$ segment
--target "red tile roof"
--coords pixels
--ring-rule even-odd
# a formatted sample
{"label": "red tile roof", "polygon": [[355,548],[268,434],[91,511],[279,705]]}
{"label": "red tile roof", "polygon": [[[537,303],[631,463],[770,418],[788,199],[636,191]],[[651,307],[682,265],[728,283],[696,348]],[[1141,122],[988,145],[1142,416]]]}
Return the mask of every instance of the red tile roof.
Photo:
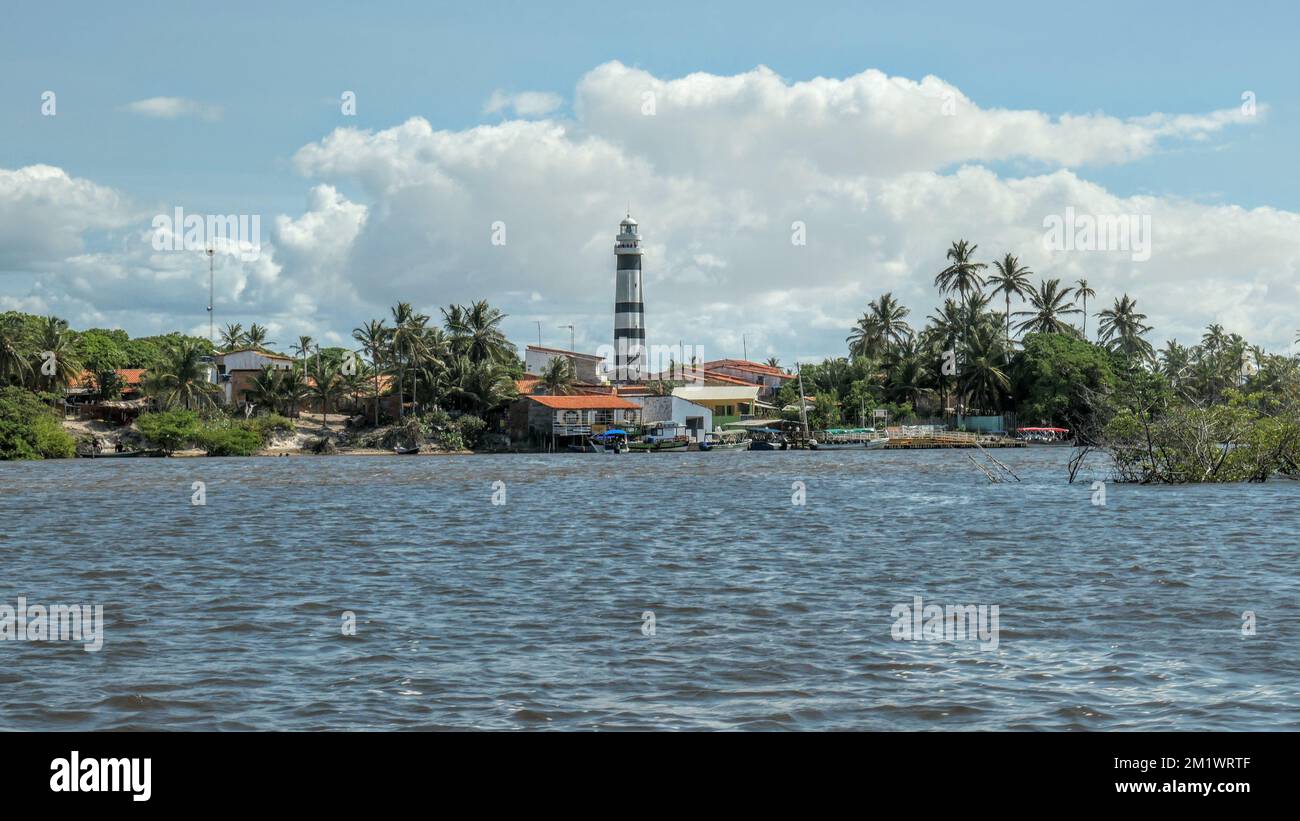
{"label": "red tile roof", "polygon": [[569,395],[565,396],[537,395],[532,395],[527,398],[549,408],[566,410],[571,409],[638,409],[640,406],[625,399],[609,395]]}

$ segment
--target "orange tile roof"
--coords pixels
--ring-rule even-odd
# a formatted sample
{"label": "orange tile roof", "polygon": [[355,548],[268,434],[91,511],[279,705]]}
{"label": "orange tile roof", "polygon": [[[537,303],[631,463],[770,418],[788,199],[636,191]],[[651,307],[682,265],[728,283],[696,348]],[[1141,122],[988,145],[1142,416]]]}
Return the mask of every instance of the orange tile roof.
{"label": "orange tile roof", "polygon": [[625,399],[610,395],[531,395],[527,398],[549,408],[566,410],[571,409],[638,409],[640,406]]}

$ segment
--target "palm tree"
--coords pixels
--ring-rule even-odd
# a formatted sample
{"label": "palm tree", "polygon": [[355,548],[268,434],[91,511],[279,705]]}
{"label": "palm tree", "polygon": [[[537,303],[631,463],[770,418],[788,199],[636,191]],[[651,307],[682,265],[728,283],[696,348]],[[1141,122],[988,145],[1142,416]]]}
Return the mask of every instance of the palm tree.
{"label": "palm tree", "polygon": [[767,359],[765,364],[769,367],[776,369],[780,369],[780,361],[778,357],[772,356]]}
{"label": "palm tree", "polygon": [[555,356],[546,364],[540,375],[540,381],[551,395],[565,395],[571,393],[575,377],[573,366],[569,359],[563,356]]}
{"label": "palm tree", "polygon": [[874,316],[869,312],[863,314],[846,338],[850,356],[878,358],[882,353],[884,338],[883,332]]}
{"label": "palm tree", "polygon": [[451,338],[453,352],[458,356],[466,356],[474,363],[489,361],[505,364],[515,357],[515,349],[498,326],[507,317],[497,309],[490,307],[486,300],[480,300],[468,306],[455,305],[443,310],[444,323]]}
{"label": "palm tree", "polygon": [[241,324],[237,323],[228,323],[219,331],[222,349],[227,352],[239,349],[245,345],[246,340],[246,336]]}
{"label": "palm tree", "polygon": [[1202,346],[1211,354],[1216,354],[1222,351],[1227,347],[1228,341],[1228,337],[1225,330],[1221,324],[1216,323],[1208,326],[1206,333],[1202,337]]}
{"label": "palm tree", "polygon": [[340,377],[338,371],[326,361],[318,357],[312,373],[312,383],[308,387],[311,396],[319,401],[324,425],[328,432],[328,424],[329,402],[338,396],[340,389]]}
{"label": "palm tree", "polygon": [[307,370],[307,358],[314,341],[309,335],[300,335],[298,338],[298,343],[290,348],[301,357],[304,374]]}
{"label": "palm tree", "polygon": [[1141,336],[1151,330],[1151,326],[1144,324],[1147,316],[1136,311],[1136,302],[1125,293],[1121,299],[1116,299],[1112,308],[1104,310],[1097,315],[1102,319],[1099,325],[1099,341],[1107,344],[1108,348],[1132,358],[1137,358],[1143,361],[1150,361],[1154,356],[1153,347]]}
{"label": "palm tree", "polygon": [[974,329],[965,347],[962,358],[962,383],[967,395],[969,404],[982,409],[991,408],[1001,408],[1003,395],[1010,389],[1010,379],[998,365],[1006,358],[1003,343],[995,329],[987,326]]}
{"label": "palm tree", "polygon": [[145,388],[145,392],[165,407],[183,406],[186,410],[213,406],[220,388],[209,379],[210,369],[207,346],[195,339],[182,337],[167,345],[155,366],[150,369]]}
{"label": "palm tree", "polygon": [[423,329],[430,317],[415,312],[410,303],[400,302],[391,308],[391,312],[394,325],[388,339],[391,358],[397,367],[399,390],[399,418],[403,415],[405,394],[404,389],[406,372],[412,361],[420,357],[423,340]]}
{"label": "palm tree", "polygon": [[297,417],[299,413],[299,404],[311,395],[312,390],[303,374],[295,369],[290,368],[281,371],[281,376],[278,383],[280,396],[291,416]]}
{"label": "palm tree", "polygon": [[1026,292],[1033,287],[1029,277],[1033,272],[1025,266],[1020,265],[1017,257],[1007,252],[1002,260],[993,262],[996,273],[989,277],[987,284],[993,286],[992,295],[996,295],[1000,292],[1004,295],[1006,314],[1006,345],[1009,353],[1011,347],[1010,298],[1014,294],[1023,299]]}
{"label": "palm tree", "polygon": [[383,365],[382,357],[386,346],[389,332],[383,320],[371,320],[365,325],[354,329],[352,333],[353,338],[362,345],[363,349],[368,353],[373,371],[374,383],[374,426],[379,427],[379,417],[380,376]]}
{"label": "palm tree", "polygon": [[886,346],[886,352],[895,349],[914,333],[905,318],[910,314],[910,310],[893,299],[892,292],[887,292],[869,304],[869,309],[875,325]]}
{"label": "palm tree", "polygon": [[31,371],[30,360],[33,352],[29,332],[22,318],[15,314],[0,316],[0,381],[11,381],[17,383],[24,382]]}
{"label": "palm tree", "polygon": [[963,239],[952,243],[945,256],[951,263],[936,276],[934,283],[942,292],[949,293],[955,291],[963,297],[972,292],[982,291],[985,283],[980,273],[988,265],[971,261],[978,246],[969,244]]}
{"label": "palm tree", "polygon": [[1060,318],[1064,315],[1081,312],[1068,302],[1071,292],[1070,288],[1060,288],[1060,279],[1051,279],[1042,282],[1038,288],[1031,288],[1028,295],[1033,310],[1016,312],[1014,316],[1023,316],[1028,317],[1017,326],[1017,330],[1024,332],[1047,333],[1068,333],[1074,328]]}
{"label": "palm tree", "polygon": [[1090,298],[1095,298],[1096,294],[1094,290],[1090,288],[1086,278],[1081,278],[1076,281],[1075,298],[1082,298],[1083,306],[1082,329],[1084,340],[1087,340],[1086,330],[1087,310],[1087,300]]}
{"label": "palm tree", "polygon": [[256,323],[252,323],[246,333],[244,338],[247,345],[252,348],[258,350],[264,350],[274,343],[268,341],[268,329]]}
{"label": "palm tree", "polygon": [[[83,369],[81,358],[76,349],[66,321],[53,316],[47,316],[40,319],[32,339],[34,350],[38,358],[31,368],[37,386],[53,391],[69,384],[79,377]],[[54,372],[50,374],[43,373],[46,361],[51,364]],[[53,354],[48,359],[46,354]]]}
{"label": "palm tree", "polygon": [[451,364],[451,369],[454,373],[454,380],[448,390],[448,396],[463,405],[468,410],[481,417],[491,410],[514,398],[516,391],[507,371],[500,365],[489,361],[473,362],[466,356],[459,356]]}
{"label": "palm tree", "polygon": [[244,394],[244,401],[265,407],[274,413],[280,406],[282,390],[279,384],[283,370],[278,370],[269,365],[265,365],[253,379]]}

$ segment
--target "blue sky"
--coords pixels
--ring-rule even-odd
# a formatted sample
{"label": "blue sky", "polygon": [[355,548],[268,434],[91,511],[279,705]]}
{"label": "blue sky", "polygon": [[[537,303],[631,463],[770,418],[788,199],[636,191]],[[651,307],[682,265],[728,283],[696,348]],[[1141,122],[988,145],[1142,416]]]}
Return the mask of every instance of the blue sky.
{"label": "blue sky", "polygon": [[[1200,140],[1182,140],[1129,162],[1070,169],[1118,197],[1146,194],[1198,202],[1300,211],[1300,166],[1292,157],[1300,136],[1296,83],[1300,62],[1294,42],[1300,27],[1294,4],[999,3],[994,10],[972,3],[818,3],[813,10],[788,3],[566,3],[562,12],[527,3],[335,3],[109,4],[54,3],[11,5],[0,38],[0,169],[46,164],[120,193],[146,209],[182,203],[191,211],[301,214],[310,184],[293,160],[296,151],[341,127],[381,131],[420,116],[436,130],[460,131],[509,119],[507,114],[484,114],[484,102],[494,92],[551,91],[564,100],[554,117],[571,118],[575,87],[588,72],[612,59],[667,80],[699,72],[731,77],[765,65],[789,82],[850,77],[871,68],[916,81],[932,74],[957,87],[982,109],[1035,110],[1050,116],[1100,113],[1123,119],[1159,112],[1197,114],[1236,108],[1248,89],[1268,111],[1262,123]],[[152,119],[124,110],[131,101],[170,95],[221,108],[220,118]],[[989,159],[981,164],[1004,178],[1045,173],[1057,166],[1039,159]],[[0,273],[0,293],[19,299],[31,281]],[[358,94],[358,116],[341,118],[337,98],[344,89]],[[40,116],[40,93],[48,89],[58,93],[58,116]],[[346,197],[365,196],[357,180],[331,182]],[[112,240],[86,235],[86,248],[101,248]]]}

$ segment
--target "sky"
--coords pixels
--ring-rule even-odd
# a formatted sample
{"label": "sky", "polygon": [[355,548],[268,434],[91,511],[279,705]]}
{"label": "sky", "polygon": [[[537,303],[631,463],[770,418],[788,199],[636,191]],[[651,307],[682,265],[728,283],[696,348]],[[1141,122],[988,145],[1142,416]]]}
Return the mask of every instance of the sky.
{"label": "sky", "polygon": [[[1012,252],[1040,278],[1087,279],[1096,293],[1090,313],[1129,293],[1154,327],[1149,340],[1192,342],[1214,322],[1274,351],[1291,352],[1300,319],[1300,110],[1299,12],[1289,3],[998,3],[994,9],[963,3],[569,3],[550,8],[524,3],[99,4],[51,2],[10,6],[0,38],[0,308],[63,316],[75,327],[122,327],[133,335],[208,331],[208,242],[175,243],[163,215],[242,215],[260,220],[256,252],[221,243],[215,252],[216,324],[261,322],[282,350],[306,333],[327,344],[350,344],[350,331],[402,299],[437,318],[439,306],[485,298],[508,314],[504,328],[515,342],[568,347],[570,323],[581,351],[612,342],[615,231],[628,208],[642,225],[648,342],[700,346],[707,358],[776,356],[785,364],[845,353],[844,337],[872,298],[892,291],[919,327],[941,301],[932,284],[952,240],[968,238],[984,262]],[[1147,254],[1126,246],[1052,247],[1047,221],[1068,216],[1130,219],[1149,228]]]}

